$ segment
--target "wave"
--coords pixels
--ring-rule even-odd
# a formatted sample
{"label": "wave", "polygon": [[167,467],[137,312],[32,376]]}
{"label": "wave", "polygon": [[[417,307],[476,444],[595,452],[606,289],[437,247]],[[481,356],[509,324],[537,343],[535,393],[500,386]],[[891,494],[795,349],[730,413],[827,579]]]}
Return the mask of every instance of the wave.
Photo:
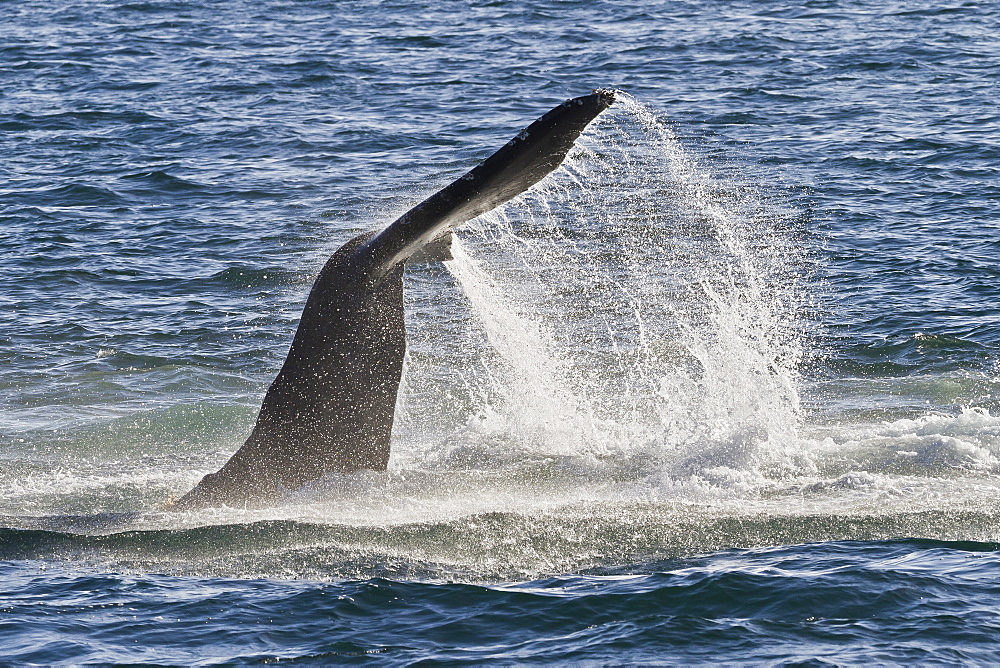
{"label": "wave", "polygon": [[72,183],[66,185],[29,191],[9,193],[5,197],[18,204],[28,207],[118,207],[126,205],[127,201],[123,196],[108,188],[80,183]]}
{"label": "wave", "polygon": [[376,660],[382,663],[410,663],[428,660],[483,663],[523,660],[554,662],[620,662],[623,651],[633,662],[735,662],[797,658],[807,646],[809,658],[906,663],[924,661],[984,663],[997,660],[992,606],[996,591],[991,575],[1000,563],[1000,545],[989,543],[908,540],[811,544],[759,550],[728,550],[695,558],[661,559],[634,568],[555,576],[521,583],[490,585],[377,577],[324,583],[74,572],[0,564],[6,586],[3,612],[10,625],[5,640],[5,659],[24,663],[145,661],[151,663],[251,663],[284,660],[332,663]]}
{"label": "wave", "polygon": [[[759,548],[824,541],[913,539],[995,543],[1000,509],[992,499],[973,507],[942,509],[926,502],[924,508],[908,499],[875,494],[863,499],[844,494],[859,489],[870,493],[872,482],[865,480],[798,487],[751,500],[731,500],[708,489],[696,503],[692,498],[657,498],[657,489],[646,489],[645,499],[627,498],[620,492],[602,500],[566,499],[553,504],[551,490],[547,500],[511,495],[507,503],[524,509],[480,511],[464,508],[469,492],[455,491],[450,512],[441,511],[446,500],[411,498],[395,508],[356,502],[353,512],[340,499],[259,511],[212,510],[194,514],[156,512],[85,515],[7,516],[0,519],[0,560],[45,560],[108,571],[250,578],[258,577],[321,580],[380,577],[442,581],[487,582],[522,581],[569,573],[646,572],[641,565],[735,548]],[[984,485],[981,492],[996,495],[996,490]]]}

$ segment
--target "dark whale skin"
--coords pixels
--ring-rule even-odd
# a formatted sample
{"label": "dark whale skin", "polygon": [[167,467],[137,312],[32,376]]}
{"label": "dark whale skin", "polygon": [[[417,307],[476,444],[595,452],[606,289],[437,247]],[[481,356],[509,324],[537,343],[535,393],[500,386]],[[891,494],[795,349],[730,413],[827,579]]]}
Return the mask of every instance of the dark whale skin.
{"label": "dark whale skin", "polygon": [[518,196],[558,167],[586,126],[614,101],[614,91],[596,90],[593,94],[569,100],[548,112],[474,169],[416,206],[382,231],[360,234],[336,251],[321,270],[311,290],[285,362],[264,397],[255,426],[244,444],[218,472],[206,475],[195,488],[170,507],[176,511],[211,506],[252,507],[269,504],[284,490],[291,490],[328,473],[387,469],[395,406],[406,347],[402,278],[405,261],[413,254],[440,240],[457,226]]}

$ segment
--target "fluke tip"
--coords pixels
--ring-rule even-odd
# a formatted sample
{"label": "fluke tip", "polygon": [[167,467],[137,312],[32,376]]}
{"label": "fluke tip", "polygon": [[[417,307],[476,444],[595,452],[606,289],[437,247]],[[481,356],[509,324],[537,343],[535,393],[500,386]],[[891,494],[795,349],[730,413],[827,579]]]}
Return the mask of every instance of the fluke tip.
{"label": "fluke tip", "polygon": [[617,93],[622,92],[615,89],[599,88],[593,91],[594,94],[600,97],[603,102],[610,106],[616,99]]}

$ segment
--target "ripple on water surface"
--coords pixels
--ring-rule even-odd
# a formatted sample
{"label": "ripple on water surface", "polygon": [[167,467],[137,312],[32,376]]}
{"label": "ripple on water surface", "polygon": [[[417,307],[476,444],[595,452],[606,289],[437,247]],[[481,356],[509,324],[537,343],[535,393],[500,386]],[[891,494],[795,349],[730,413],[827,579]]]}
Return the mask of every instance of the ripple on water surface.
{"label": "ripple on water surface", "polygon": [[829,659],[837,661],[991,661],[997,658],[994,640],[1000,619],[989,604],[999,592],[987,574],[998,568],[996,543],[897,542],[831,543],[745,551],[734,550],[695,558],[652,562],[620,572],[554,577],[516,585],[494,586],[371,579],[361,581],[324,583],[79,574],[4,565],[6,622],[13,630],[7,641],[7,658],[21,662],[79,661],[104,662],[315,660],[341,662],[367,659],[397,663],[427,660],[488,662],[515,659],[535,661],[618,660],[624,650],[635,660],[714,661]]}

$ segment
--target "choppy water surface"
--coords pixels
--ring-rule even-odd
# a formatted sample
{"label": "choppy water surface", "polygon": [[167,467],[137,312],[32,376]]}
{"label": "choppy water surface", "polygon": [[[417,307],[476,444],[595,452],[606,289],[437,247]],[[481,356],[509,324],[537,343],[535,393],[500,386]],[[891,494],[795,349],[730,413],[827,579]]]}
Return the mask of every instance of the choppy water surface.
{"label": "choppy water surface", "polygon": [[[994,3],[638,3],[224,3],[26,2],[5,6],[0,39],[0,272],[0,397],[0,614],[5,660],[19,662],[410,661],[994,661],[1000,507],[998,157],[998,11]],[[411,267],[407,279],[409,350],[389,473],[327,477],[266,510],[167,513],[162,504],[223,463],[247,435],[264,390],[285,356],[310,281],[329,253],[357,232],[384,224],[473,165],[550,107],[600,85],[629,91],[584,134],[565,165],[532,192],[463,229],[452,262]]]}

